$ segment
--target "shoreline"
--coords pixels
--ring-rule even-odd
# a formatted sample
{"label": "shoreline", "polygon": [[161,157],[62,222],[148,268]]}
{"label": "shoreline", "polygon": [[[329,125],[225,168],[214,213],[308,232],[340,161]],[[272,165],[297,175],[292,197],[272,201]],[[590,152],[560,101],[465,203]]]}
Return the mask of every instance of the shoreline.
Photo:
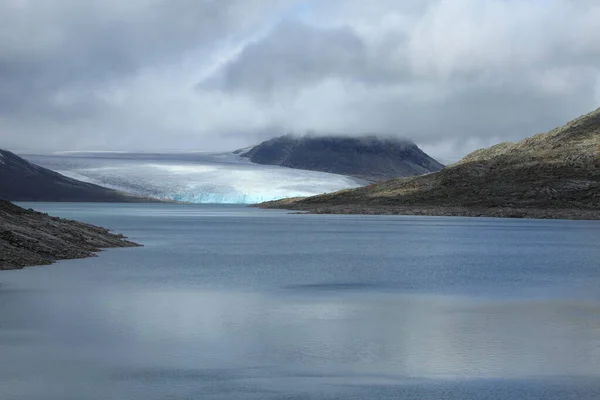
{"label": "shoreline", "polygon": [[435,216],[466,217],[518,218],[523,219],[549,219],[572,220],[600,220],[600,210],[582,209],[548,208],[476,207],[454,206],[371,206],[349,205],[335,205],[317,204],[305,205],[295,204],[284,200],[281,204],[277,203],[262,203],[251,206],[264,209],[283,209],[300,213],[317,214],[375,215]]}
{"label": "shoreline", "polygon": [[129,241],[125,236],[112,232],[108,229],[94,225],[52,216],[29,209],[25,209],[6,201],[0,200],[0,270],[16,270],[39,265],[48,265],[60,260],[79,259],[97,256],[98,252],[108,248],[141,247],[142,245]]}

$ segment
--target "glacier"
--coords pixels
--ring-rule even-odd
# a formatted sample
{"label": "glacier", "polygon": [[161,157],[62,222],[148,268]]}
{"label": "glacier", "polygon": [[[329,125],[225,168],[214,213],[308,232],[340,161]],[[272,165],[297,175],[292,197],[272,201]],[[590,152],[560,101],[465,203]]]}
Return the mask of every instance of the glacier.
{"label": "glacier", "polygon": [[23,155],[29,161],[75,179],[134,194],[159,199],[195,203],[250,204],[284,198],[315,195],[362,186],[369,182],[351,177],[327,173],[294,169],[289,168],[254,164],[231,153],[194,153],[172,154],[87,152],[85,153],[67,153],[48,155]]}

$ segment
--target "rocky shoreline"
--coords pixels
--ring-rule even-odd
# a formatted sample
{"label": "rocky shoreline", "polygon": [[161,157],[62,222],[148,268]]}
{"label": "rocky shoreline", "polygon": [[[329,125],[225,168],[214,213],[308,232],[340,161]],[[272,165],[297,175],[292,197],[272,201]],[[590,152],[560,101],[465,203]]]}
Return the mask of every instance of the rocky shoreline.
{"label": "rocky shoreline", "polygon": [[30,209],[26,210],[7,201],[0,200],[0,270],[8,270],[21,269],[28,266],[43,265],[50,264],[58,260],[75,259],[93,257],[103,248],[136,247],[142,246],[127,240],[123,235],[112,233],[107,229],[93,225],[51,216]]}
{"label": "rocky shoreline", "polygon": [[417,206],[374,206],[340,205],[334,206],[314,204],[301,206],[292,204],[284,205],[280,203],[263,203],[255,206],[266,209],[288,209],[297,213],[320,214],[343,214],[366,215],[393,215],[416,216],[437,216],[470,217],[517,218],[540,219],[590,220],[600,220],[600,210],[570,209],[513,208],[505,207],[473,207]]}

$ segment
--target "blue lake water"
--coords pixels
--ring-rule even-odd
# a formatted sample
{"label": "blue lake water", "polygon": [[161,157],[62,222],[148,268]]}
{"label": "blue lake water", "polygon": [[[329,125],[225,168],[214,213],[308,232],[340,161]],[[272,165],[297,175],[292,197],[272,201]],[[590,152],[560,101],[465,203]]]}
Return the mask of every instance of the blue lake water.
{"label": "blue lake water", "polygon": [[95,258],[61,262],[54,265],[0,273],[0,400],[45,400],[282,399],[600,399],[600,223],[589,221],[559,221],[418,217],[298,215],[239,206],[75,204],[36,203],[23,206],[108,227],[146,245],[142,248],[107,250]]}

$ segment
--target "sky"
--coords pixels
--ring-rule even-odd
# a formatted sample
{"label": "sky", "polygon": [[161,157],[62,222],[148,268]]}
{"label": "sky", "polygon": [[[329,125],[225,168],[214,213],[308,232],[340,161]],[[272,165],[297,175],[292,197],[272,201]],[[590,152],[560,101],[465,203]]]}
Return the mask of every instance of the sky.
{"label": "sky", "polygon": [[309,132],[351,135],[374,134],[412,139],[427,152],[443,161],[459,159],[470,151],[504,141],[514,141],[557,126],[600,106],[600,2],[593,0],[113,0],[0,0],[0,148],[29,153],[83,150],[150,151],[220,151],[245,147],[280,134]]}

